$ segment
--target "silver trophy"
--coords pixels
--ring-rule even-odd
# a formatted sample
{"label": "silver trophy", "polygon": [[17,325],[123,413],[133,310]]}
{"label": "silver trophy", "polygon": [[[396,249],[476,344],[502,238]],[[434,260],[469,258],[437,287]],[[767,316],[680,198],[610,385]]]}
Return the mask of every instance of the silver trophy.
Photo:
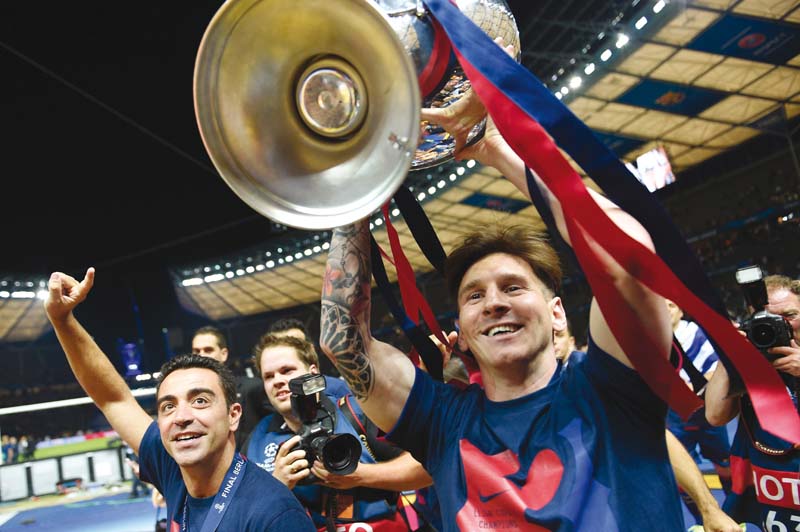
{"label": "silver trophy", "polygon": [[[385,12],[393,29],[412,59],[416,71],[419,77],[430,61],[434,43],[434,29],[429,15],[420,0],[376,0],[376,4]],[[501,37],[506,45],[512,44],[519,55],[520,48],[519,35],[514,17],[504,0],[460,0],[457,4],[461,11],[487,34],[493,38]],[[446,132],[436,125],[423,122],[421,126],[421,136],[411,164],[411,171],[433,167],[453,159],[455,142]],[[454,57],[434,93],[423,95],[422,107],[447,107],[462,98],[470,89],[470,83]],[[479,138],[485,127],[485,119],[474,126],[467,139],[467,145]]]}
{"label": "silver trophy", "polygon": [[[430,61],[435,35],[430,15],[419,0],[227,0],[213,17],[199,46],[194,73],[194,104],[201,137],[215,167],[234,192],[257,212],[281,224],[304,229],[325,229],[347,224],[371,214],[387,201],[402,184],[410,171],[436,166],[453,158],[454,139],[436,126],[420,121],[420,108],[452,106],[470,90],[469,81],[455,60],[451,60],[430,94],[421,94],[418,78]],[[458,8],[490,36],[520,49],[516,23],[504,0],[459,0]],[[467,141],[477,140],[485,125],[485,119],[473,127]]]}

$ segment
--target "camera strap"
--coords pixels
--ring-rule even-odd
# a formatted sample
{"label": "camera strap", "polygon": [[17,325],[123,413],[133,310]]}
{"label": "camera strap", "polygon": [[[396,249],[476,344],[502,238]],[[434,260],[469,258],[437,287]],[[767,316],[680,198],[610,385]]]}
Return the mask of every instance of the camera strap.
{"label": "camera strap", "polygon": [[351,404],[348,395],[340,398],[338,402],[341,411],[347,420],[356,431],[362,445],[373,459],[377,462],[378,460],[377,456],[369,444],[369,437],[365,428],[354,411]]}
{"label": "camera strap", "polygon": [[323,488],[323,494],[325,501],[325,524],[327,532],[336,532],[336,526],[335,519],[338,513],[338,507],[337,494],[335,490],[328,488]]}
{"label": "camera strap", "polygon": [[683,348],[679,340],[673,334],[671,357],[671,362],[675,365],[678,372],[682,369],[686,372],[689,377],[692,388],[696,395],[702,395],[708,382],[704,375],[698,370]]}
{"label": "camera strap", "polygon": [[740,414],[739,422],[743,426],[754,449],[768,456],[785,456],[796,451],[791,443],[771,435],[762,429],[754,411],[751,400],[746,394],[740,400]]}

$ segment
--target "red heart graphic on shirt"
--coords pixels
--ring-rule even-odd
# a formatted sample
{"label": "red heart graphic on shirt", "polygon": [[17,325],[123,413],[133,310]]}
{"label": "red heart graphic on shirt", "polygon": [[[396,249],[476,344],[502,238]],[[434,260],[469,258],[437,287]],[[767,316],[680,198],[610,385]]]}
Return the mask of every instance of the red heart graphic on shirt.
{"label": "red heart graphic on shirt", "polygon": [[491,456],[485,454],[464,438],[460,443],[460,450],[467,483],[467,500],[457,515],[457,522],[461,530],[473,530],[485,527],[511,529],[516,528],[535,531],[546,531],[546,529],[527,522],[524,516],[525,509],[539,510],[548,504],[554,497],[560,485],[564,469],[563,464],[557,454],[549,449],[542,450],[535,456],[530,466],[524,485],[521,488],[505,477],[518,473],[520,466],[518,456],[509,450]]}

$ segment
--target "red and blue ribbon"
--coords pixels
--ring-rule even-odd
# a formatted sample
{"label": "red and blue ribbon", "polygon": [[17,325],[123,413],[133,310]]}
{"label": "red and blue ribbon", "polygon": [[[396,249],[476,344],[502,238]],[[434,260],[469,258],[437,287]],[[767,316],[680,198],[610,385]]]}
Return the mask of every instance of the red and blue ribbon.
{"label": "red and blue ribbon", "polygon": [[[696,258],[659,202],[637,182],[615,155],[531,73],[502,51],[484,32],[447,0],[425,0],[425,4],[447,34],[454,53],[502,135],[527,166],[537,174],[561,204],[574,250],[590,283],[595,297],[615,336],[638,372],[657,394],[685,418],[700,405],[699,400],[683,383],[665,357],[656,356],[658,343],[639,327],[640,320],[609,282],[598,253],[607,253],[643,285],[673,301],[693,316],[714,342],[727,368],[733,366],[743,381],[762,426],[767,431],[790,442],[800,442],[800,419],[778,374],[755,347],[739,334],[725,315],[724,308]],[[568,153],[598,184],[612,201],[634,217],[649,231],[656,248],[656,254],[621,231],[590,196],[582,180],[560,152],[559,147]]]}

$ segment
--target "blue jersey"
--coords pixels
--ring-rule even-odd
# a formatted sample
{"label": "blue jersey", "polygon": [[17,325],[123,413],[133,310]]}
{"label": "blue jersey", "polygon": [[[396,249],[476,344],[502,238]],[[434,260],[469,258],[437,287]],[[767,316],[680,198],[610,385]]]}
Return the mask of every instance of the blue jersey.
{"label": "blue jersey", "polygon": [[546,387],[531,394],[506,402],[492,402],[476,384],[460,391],[419,371],[398,423],[388,437],[413,454],[433,476],[445,531],[493,529],[537,531],[651,531],[656,524],[659,531],[685,531],[676,483],[668,459],[664,431],[666,407],[636,373],[597,348],[590,340],[588,355],[572,357],[567,367],[560,366]]}
{"label": "blue jersey", "polygon": [[722,509],[735,520],[760,525],[765,531],[795,531],[800,525],[800,451],[793,450],[793,445],[762,430],[746,396],[741,402],[742,406],[736,433],[731,448],[732,487]]}
{"label": "blue jersey", "polygon": [[[303,508],[288,488],[253,464],[247,464],[239,487],[217,530],[221,532],[256,532],[271,531],[278,532],[289,531],[316,532],[316,528]],[[147,430],[141,442],[139,452],[141,480],[153,484],[165,498],[167,505],[167,516],[172,522],[172,529],[178,529],[182,522],[184,500],[188,497],[186,513],[190,532],[200,530],[215,497],[197,499],[186,495],[186,490],[179,467],[163,447],[157,425],[154,421]]]}

